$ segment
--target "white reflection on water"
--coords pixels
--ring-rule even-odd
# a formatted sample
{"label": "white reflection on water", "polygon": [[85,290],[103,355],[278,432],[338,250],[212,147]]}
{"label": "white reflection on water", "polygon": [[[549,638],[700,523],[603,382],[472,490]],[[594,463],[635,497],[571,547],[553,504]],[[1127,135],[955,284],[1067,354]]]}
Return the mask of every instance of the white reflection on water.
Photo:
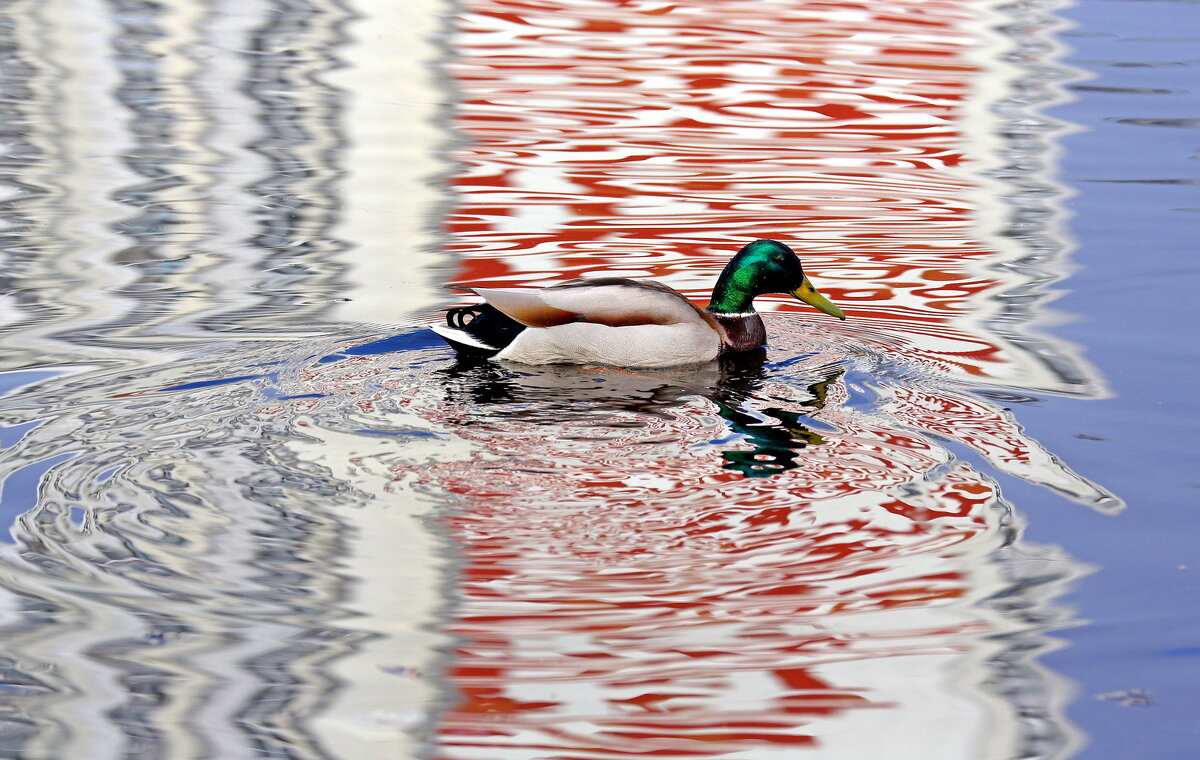
{"label": "white reflection on water", "polygon": [[[14,3],[5,14],[6,242],[0,469],[9,539],[0,548],[0,624],[5,632],[3,753],[24,757],[392,757],[417,753],[410,736],[450,758],[660,750],[669,756],[764,757],[805,747],[846,758],[866,738],[905,749],[936,724],[945,756],[1062,756],[1070,750],[1060,686],[1033,661],[1065,616],[1052,601],[1079,566],[1020,539],[1020,521],[984,469],[1011,473],[1103,510],[1120,504],[1024,435],[1006,404],[1036,389],[1093,396],[1103,385],[1068,348],[1023,333],[1064,249],[1041,225],[1048,188],[1033,169],[1045,150],[1035,126],[1003,141],[981,168],[1021,159],[1003,183],[945,169],[960,133],[995,131],[994,119],[975,106],[959,132],[954,107],[968,78],[996,83],[1014,121],[1022,90],[1046,86],[1045,71],[949,67],[923,84],[900,75],[916,56],[961,54],[971,35],[902,32],[911,21],[965,22],[968,6],[895,4],[896,18],[851,4],[831,10],[703,3],[680,11],[704,20],[677,39],[667,5],[552,6],[516,21],[495,15],[505,4],[473,3],[448,64],[466,93],[452,124],[473,138],[476,154],[453,177],[460,198],[447,247],[430,232],[447,195],[431,183],[447,128],[428,127],[446,91],[428,72],[439,51],[412,29],[437,30],[439,8],[384,2],[135,3]],[[410,321],[386,333],[333,318],[387,320],[436,301],[423,272],[447,261],[418,251],[458,249],[468,272],[502,281],[570,276],[576,268],[661,275],[698,293],[732,241],[797,215],[808,203],[826,215],[791,229],[821,236],[807,262],[860,307],[857,320],[832,327],[795,314],[774,316],[766,365],[672,373],[455,366],[446,349]],[[687,95],[673,79],[639,91],[595,67],[637,53],[613,27],[631,12],[667,29],[655,45],[699,44],[701,68],[748,29],[764,43],[727,71],[732,93],[788,87],[797,73],[755,66],[755,57],[779,55],[775,24],[821,24],[803,39],[805,77],[835,76],[794,101],[868,91],[873,80],[918,117],[889,139],[870,132],[898,110],[826,113],[839,123],[801,152],[812,164],[767,161],[782,130],[775,105],[720,104],[673,144],[600,126],[628,110],[649,125],[656,97]],[[544,55],[543,43],[586,59],[572,75],[506,77],[504,67]],[[594,149],[528,133],[547,107],[581,123]],[[528,89],[506,126],[479,132],[481,86],[496,103]],[[610,164],[628,141],[684,154],[678,165]],[[968,195],[1022,182],[1003,210]],[[531,95],[565,77],[583,77],[590,90]],[[919,51],[862,43],[873,33],[898,36]],[[621,189],[620,202],[577,195],[583,185]],[[943,322],[939,283],[984,284],[955,291]],[[490,85],[478,51],[491,45],[498,73]],[[848,153],[859,170],[881,159],[886,171],[846,176]],[[932,235],[942,251],[905,248]],[[493,175],[516,176],[512,189],[487,184]],[[605,102],[616,90],[646,105]],[[975,256],[965,269],[945,251]],[[1036,54],[1036,30],[1018,44]]]}

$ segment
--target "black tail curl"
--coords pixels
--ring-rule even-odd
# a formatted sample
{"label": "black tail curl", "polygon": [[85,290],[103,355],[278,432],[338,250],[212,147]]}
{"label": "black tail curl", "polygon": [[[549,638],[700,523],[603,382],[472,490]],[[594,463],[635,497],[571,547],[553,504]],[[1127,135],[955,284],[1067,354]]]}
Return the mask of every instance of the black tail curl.
{"label": "black tail curl", "polygon": [[503,350],[526,328],[488,303],[481,303],[473,305],[449,309],[446,314],[446,322],[449,327],[465,332],[480,343],[486,345],[487,349],[451,341],[452,345],[460,355],[479,356],[491,356]]}

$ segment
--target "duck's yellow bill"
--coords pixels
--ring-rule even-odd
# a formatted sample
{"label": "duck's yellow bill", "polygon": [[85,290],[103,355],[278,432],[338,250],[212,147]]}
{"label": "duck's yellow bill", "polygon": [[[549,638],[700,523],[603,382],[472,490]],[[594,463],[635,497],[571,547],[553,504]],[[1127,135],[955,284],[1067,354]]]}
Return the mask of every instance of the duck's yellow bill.
{"label": "duck's yellow bill", "polygon": [[842,320],[847,319],[842,310],[819,293],[812,285],[809,279],[805,276],[800,287],[790,293],[795,297],[822,312]]}

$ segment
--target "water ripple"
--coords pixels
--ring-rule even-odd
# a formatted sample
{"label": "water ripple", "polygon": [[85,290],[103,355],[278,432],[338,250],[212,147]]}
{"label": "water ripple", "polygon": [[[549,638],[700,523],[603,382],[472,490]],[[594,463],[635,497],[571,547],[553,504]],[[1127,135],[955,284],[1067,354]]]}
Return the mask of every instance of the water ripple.
{"label": "water ripple", "polygon": [[[0,28],[6,149],[0,199],[5,249],[0,416],[0,475],[6,531],[0,540],[4,752],[29,758],[364,757],[373,752],[412,753],[414,736],[443,757],[667,755],[757,757],[896,738],[935,724],[950,754],[985,740],[1023,757],[1062,755],[1071,740],[1058,683],[1034,661],[1068,617],[1052,600],[1083,569],[1069,558],[1021,539],[1021,518],[993,477],[1005,472],[1107,513],[1122,504],[1027,436],[1008,407],[1048,393],[1100,396],[1104,383],[1073,349],[1029,332],[1030,318],[1062,271],[1052,185],[1040,173],[1054,125],[1034,113],[1064,77],[1047,62],[1050,20],[1036,4],[1008,11],[1018,64],[969,56],[986,36],[975,8],[952,2],[806,5],[472,1],[462,8],[446,70],[461,96],[446,127],[461,134],[446,229],[461,281],[529,286],[598,273],[661,278],[700,300],[732,250],[756,235],[796,241],[815,280],[852,318],[834,325],[779,299],[767,300],[770,349],[745,361],[662,371],[459,364],[418,319],[380,330],[331,321],[369,241],[343,236],[351,196],[350,151],[350,104],[365,96],[329,82],[373,32],[347,25],[364,9],[311,0],[259,0],[243,6],[84,2],[76,11],[14,3]],[[371,209],[385,216],[410,199],[386,199]],[[981,104],[984,79],[1007,97]]]}
{"label": "water ripple", "polygon": [[[868,735],[889,748],[873,712],[898,710],[909,728],[927,719],[912,681],[956,661],[982,689],[1034,721],[1004,738],[1012,754],[1057,752],[1070,739],[1034,670],[1009,651],[983,655],[970,640],[1030,641],[1026,622],[989,601],[1031,578],[1010,556],[1018,521],[982,467],[1035,482],[1102,511],[1120,510],[1121,501],[1072,472],[1023,432],[1002,404],[1044,392],[1101,396],[1104,384],[1078,354],[1027,329],[1059,276],[1065,246],[1052,223],[1058,189],[1041,174],[1054,124],[1035,112],[1068,76],[1053,65],[1046,33],[1056,22],[1036,3],[980,20],[955,3],[772,7],[730,3],[590,5],[479,0],[467,4],[456,41],[462,56],[451,65],[463,96],[453,124],[467,136],[455,185],[460,200],[447,225],[463,258],[457,280],[494,286],[539,285],[598,274],[662,279],[700,302],[731,252],[756,236],[793,243],[817,285],[848,313],[848,322],[831,326],[784,299],[767,299],[772,350],[764,367],[682,377],[604,370],[462,371],[446,398],[422,411],[484,448],[473,460],[440,465],[427,477],[464,504],[448,523],[464,549],[463,598],[453,630],[462,637],[450,675],[462,696],[440,723],[440,757],[499,757],[536,751],[589,758],[650,751],[667,756],[781,756],[807,746],[833,754]],[[972,53],[999,26],[1010,35],[985,56]]]}

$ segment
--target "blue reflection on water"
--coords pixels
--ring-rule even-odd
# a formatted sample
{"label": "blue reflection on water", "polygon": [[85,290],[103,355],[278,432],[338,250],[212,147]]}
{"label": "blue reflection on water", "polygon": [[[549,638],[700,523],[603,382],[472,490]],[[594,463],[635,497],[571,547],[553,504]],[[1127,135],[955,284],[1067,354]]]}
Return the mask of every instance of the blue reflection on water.
{"label": "blue reflection on water", "polygon": [[[345,348],[315,360],[317,364],[327,364],[341,361],[354,356],[368,356],[388,353],[420,350],[441,346],[445,343],[429,330],[411,330],[402,333]],[[161,392],[172,392],[214,387],[261,379],[277,385],[279,381],[279,373],[273,372],[214,378],[175,385],[162,388]],[[287,395],[270,386],[264,386],[261,390],[265,398],[273,400],[286,400],[306,398],[321,398],[327,395],[318,393]],[[257,366],[276,366],[284,362],[272,362]],[[306,361],[315,357],[306,357]]]}
{"label": "blue reflection on water", "polygon": [[[1099,477],[1129,501],[1129,510],[1115,520],[1082,511],[1067,512],[1024,483],[1001,477],[1006,493],[1031,514],[1026,534],[1031,540],[1057,543],[1098,568],[1066,599],[1090,624],[1058,633],[1071,644],[1043,658],[1048,666],[1078,682],[1081,694],[1068,711],[1089,736],[1089,744],[1075,756],[1081,760],[1195,758],[1200,739],[1194,711],[1200,703],[1200,653],[1194,642],[1200,630],[1200,509],[1200,481],[1195,456],[1200,410],[1200,349],[1195,338],[1200,312],[1194,290],[1200,271],[1195,253],[1200,165],[1194,160],[1198,138],[1195,103],[1200,77],[1194,30],[1200,29],[1200,4],[1095,0],[1063,12],[1078,25],[1065,39],[1073,50],[1067,62],[1096,76],[1071,88],[1077,100],[1055,108],[1051,115],[1088,128],[1063,139],[1062,180],[1074,189],[1072,230],[1080,246],[1073,258],[1083,267],[1068,280],[1069,291],[1055,306],[1084,318],[1055,331],[1089,348],[1090,356],[1111,381],[1116,398],[1092,403],[1081,413],[1077,404],[1050,397],[1022,410],[1021,419],[1029,432],[1066,457],[1084,474]],[[1153,703],[1100,697],[1144,689]]]}
{"label": "blue reflection on water", "polygon": [[[77,456],[79,452],[70,452],[53,456],[41,461],[30,464],[15,470],[6,477],[0,487],[0,525],[13,526],[19,517],[34,508],[38,504],[39,488],[45,476],[52,468]],[[10,530],[6,529],[0,536],[0,542],[13,543]]]}

